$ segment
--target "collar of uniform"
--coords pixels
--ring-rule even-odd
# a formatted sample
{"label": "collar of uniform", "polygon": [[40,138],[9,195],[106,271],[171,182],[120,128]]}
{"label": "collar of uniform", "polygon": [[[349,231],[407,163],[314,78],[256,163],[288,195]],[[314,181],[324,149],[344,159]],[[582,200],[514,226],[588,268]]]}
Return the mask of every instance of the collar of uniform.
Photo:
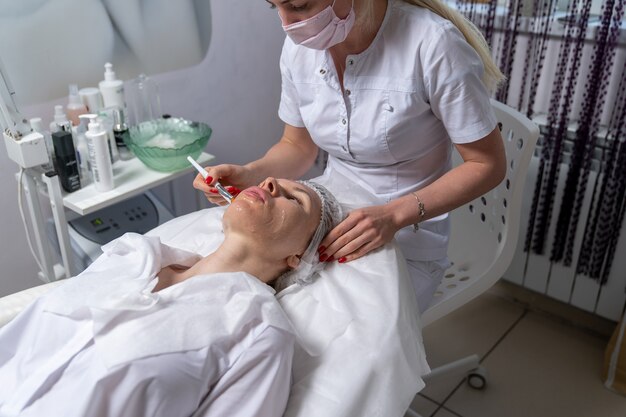
{"label": "collar of uniform", "polygon": [[[351,66],[350,61],[353,61],[355,67],[373,50],[374,50],[388,22],[395,0],[387,0],[387,5],[384,18],[374,38],[368,47],[361,53],[353,55],[349,55],[345,58],[348,62],[347,66]],[[334,67],[334,63],[329,51],[325,50],[320,64],[316,69],[317,76],[319,77],[332,87],[340,90],[341,88],[337,79],[332,75]]]}
{"label": "collar of uniform", "polygon": [[[394,5],[395,0],[387,0],[387,5],[385,15],[381,24],[374,38],[368,47],[362,52],[358,54],[353,55],[349,55],[345,58],[349,61],[352,60],[354,61],[354,67],[358,66],[361,61],[375,49],[377,44],[385,29],[390,17],[392,9]],[[330,54],[327,52],[327,57]]]}

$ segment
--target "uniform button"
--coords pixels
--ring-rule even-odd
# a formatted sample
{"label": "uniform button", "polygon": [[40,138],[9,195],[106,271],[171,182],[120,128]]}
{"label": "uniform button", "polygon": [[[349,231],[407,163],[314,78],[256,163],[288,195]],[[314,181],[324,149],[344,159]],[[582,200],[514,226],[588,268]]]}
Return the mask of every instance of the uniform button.
{"label": "uniform button", "polygon": [[348,65],[350,65],[350,66],[354,64],[354,60],[353,59],[349,59],[348,61]]}
{"label": "uniform button", "polygon": [[344,125],[346,125],[347,122],[345,118],[341,120],[341,123]]}
{"label": "uniform button", "polygon": [[326,71],[325,69],[320,69],[319,73],[323,75],[327,72]]}
{"label": "uniform button", "polygon": [[351,92],[349,89],[345,91],[345,94],[348,96],[352,95],[351,94]]}

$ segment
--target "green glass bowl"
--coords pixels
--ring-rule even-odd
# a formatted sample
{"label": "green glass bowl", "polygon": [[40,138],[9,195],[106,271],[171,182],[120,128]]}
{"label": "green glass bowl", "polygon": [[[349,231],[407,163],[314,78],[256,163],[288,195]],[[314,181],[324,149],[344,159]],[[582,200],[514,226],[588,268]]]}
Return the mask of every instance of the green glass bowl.
{"label": "green glass bowl", "polygon": [[167,118],[147,121],[131,128],[127,137],[128,142],[126,144],[130,149],[145,165],[154,170],[162,172],[174,172],[190,166],[187,160],[187,156],[197,159],[207,144],[212,130],[206,123],[194,122],[179,118]]}

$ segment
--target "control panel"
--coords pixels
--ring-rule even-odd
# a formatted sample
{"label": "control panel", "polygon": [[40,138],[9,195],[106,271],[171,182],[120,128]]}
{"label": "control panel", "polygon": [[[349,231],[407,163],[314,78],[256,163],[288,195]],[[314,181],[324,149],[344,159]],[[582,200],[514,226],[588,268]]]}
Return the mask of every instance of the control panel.
{"label": "control panel", "polygon": [[145,194],[141,194],[100,210],[73,220],[69,221],[69,225],[78,233],[85,238],[100,245],[103,245],[115,239],[128,232],[134,232],[143,234],[159,225],[159,215],[157,209],[154,204]]}

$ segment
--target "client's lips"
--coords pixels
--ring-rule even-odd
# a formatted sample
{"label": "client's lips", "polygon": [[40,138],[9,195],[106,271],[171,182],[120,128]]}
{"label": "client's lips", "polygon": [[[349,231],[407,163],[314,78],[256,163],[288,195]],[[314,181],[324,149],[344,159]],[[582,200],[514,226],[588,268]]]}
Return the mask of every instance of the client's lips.
{"label": "client's lips", "polygon": [[264,202],[264,204],[267,200],[267,195],[266,191],[259,187],[255,186],[247,188],[243,192],[243,194],[249,195]]}

